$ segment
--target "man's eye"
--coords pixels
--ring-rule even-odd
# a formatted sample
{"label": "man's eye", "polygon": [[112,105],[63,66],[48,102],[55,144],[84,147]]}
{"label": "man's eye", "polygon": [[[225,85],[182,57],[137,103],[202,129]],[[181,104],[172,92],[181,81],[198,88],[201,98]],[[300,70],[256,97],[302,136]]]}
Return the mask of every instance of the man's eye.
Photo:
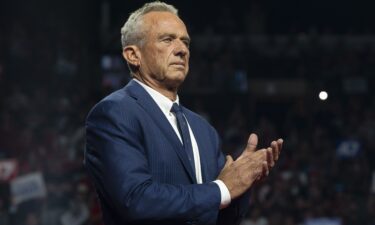
{"label": "man's eye", "polygon": [[166,38],[162,40],[164,41],[162,42],[169,43],[172,41],[172,38]]}

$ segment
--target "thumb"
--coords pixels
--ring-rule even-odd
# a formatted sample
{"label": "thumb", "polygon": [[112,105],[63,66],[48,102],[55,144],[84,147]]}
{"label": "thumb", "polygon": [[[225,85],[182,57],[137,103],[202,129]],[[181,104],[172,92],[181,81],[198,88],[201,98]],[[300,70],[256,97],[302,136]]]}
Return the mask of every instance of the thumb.
{"label": "thumb", "polygon": [[246,148],[246,152],[247,151],[255,152],[256,150],[256,149],[258,142],[258,138],[256,134],[252,133],[249,137]]}
{"label": "thumb", "polygon": [[229,155],[226,156],[226,161],[224,167],[226,167],[233,163],[233,158]]}

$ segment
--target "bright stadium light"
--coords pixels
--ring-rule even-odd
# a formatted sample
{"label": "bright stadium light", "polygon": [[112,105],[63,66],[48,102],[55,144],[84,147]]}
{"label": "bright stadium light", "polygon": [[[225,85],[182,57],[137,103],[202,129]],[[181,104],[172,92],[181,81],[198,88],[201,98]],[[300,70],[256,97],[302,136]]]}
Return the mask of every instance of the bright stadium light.
{"label": "bright stadium light", "polygon": [[328,93],[325,91],[321,91],[319,94],[319,99],[323,101],[325,101],[328,97]]}

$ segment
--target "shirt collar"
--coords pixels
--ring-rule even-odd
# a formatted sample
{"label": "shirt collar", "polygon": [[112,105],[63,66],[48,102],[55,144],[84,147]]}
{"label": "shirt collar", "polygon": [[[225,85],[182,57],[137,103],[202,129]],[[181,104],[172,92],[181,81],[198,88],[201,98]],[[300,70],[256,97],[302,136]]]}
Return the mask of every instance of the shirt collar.
{"label": "shirt collar", "polygon": [[175,101],[172,101],[168,98],[157,91],[148,86],[140,81],[136,79],[132,79],[141,85],[152,98],[156,103],[165,115],[167,115],[169,114],[172,107],[173,103],[175,103],[179,104],[179,99],[178,94]]}

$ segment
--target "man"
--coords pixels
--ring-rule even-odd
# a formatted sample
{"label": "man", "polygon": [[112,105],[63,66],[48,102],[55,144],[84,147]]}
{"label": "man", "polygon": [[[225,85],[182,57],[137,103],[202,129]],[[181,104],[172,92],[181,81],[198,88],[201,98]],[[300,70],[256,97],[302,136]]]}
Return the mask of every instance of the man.
{"label": "man", "polygon": [[85,155],[85,165],[94,181],[102,208],[105,225],[136,224],[168,225],[193,224],[209,225],[214,224],[237,224],[247,211],[248,191],[256,181],[267,175],[279,156],[283,140],[272,141],[270,148],[256,150],[257,138],[255,134],[250,135],[246,149],[235,161],[229,156],[225,158],[221,152],[217,133],[204,119],[180,105],[177,93],[179,87],[183,82],[188,72],[190,55],[189,48],[190,38],[184,24],[177,14],[177,10],[173,6],[160,2],[152,2],[133,12],[121,30],[122,37],[123,57],[127,62],[133,78],[123,89],[114,92],[98,103],[89,114],[87,120],[87,139]]}

